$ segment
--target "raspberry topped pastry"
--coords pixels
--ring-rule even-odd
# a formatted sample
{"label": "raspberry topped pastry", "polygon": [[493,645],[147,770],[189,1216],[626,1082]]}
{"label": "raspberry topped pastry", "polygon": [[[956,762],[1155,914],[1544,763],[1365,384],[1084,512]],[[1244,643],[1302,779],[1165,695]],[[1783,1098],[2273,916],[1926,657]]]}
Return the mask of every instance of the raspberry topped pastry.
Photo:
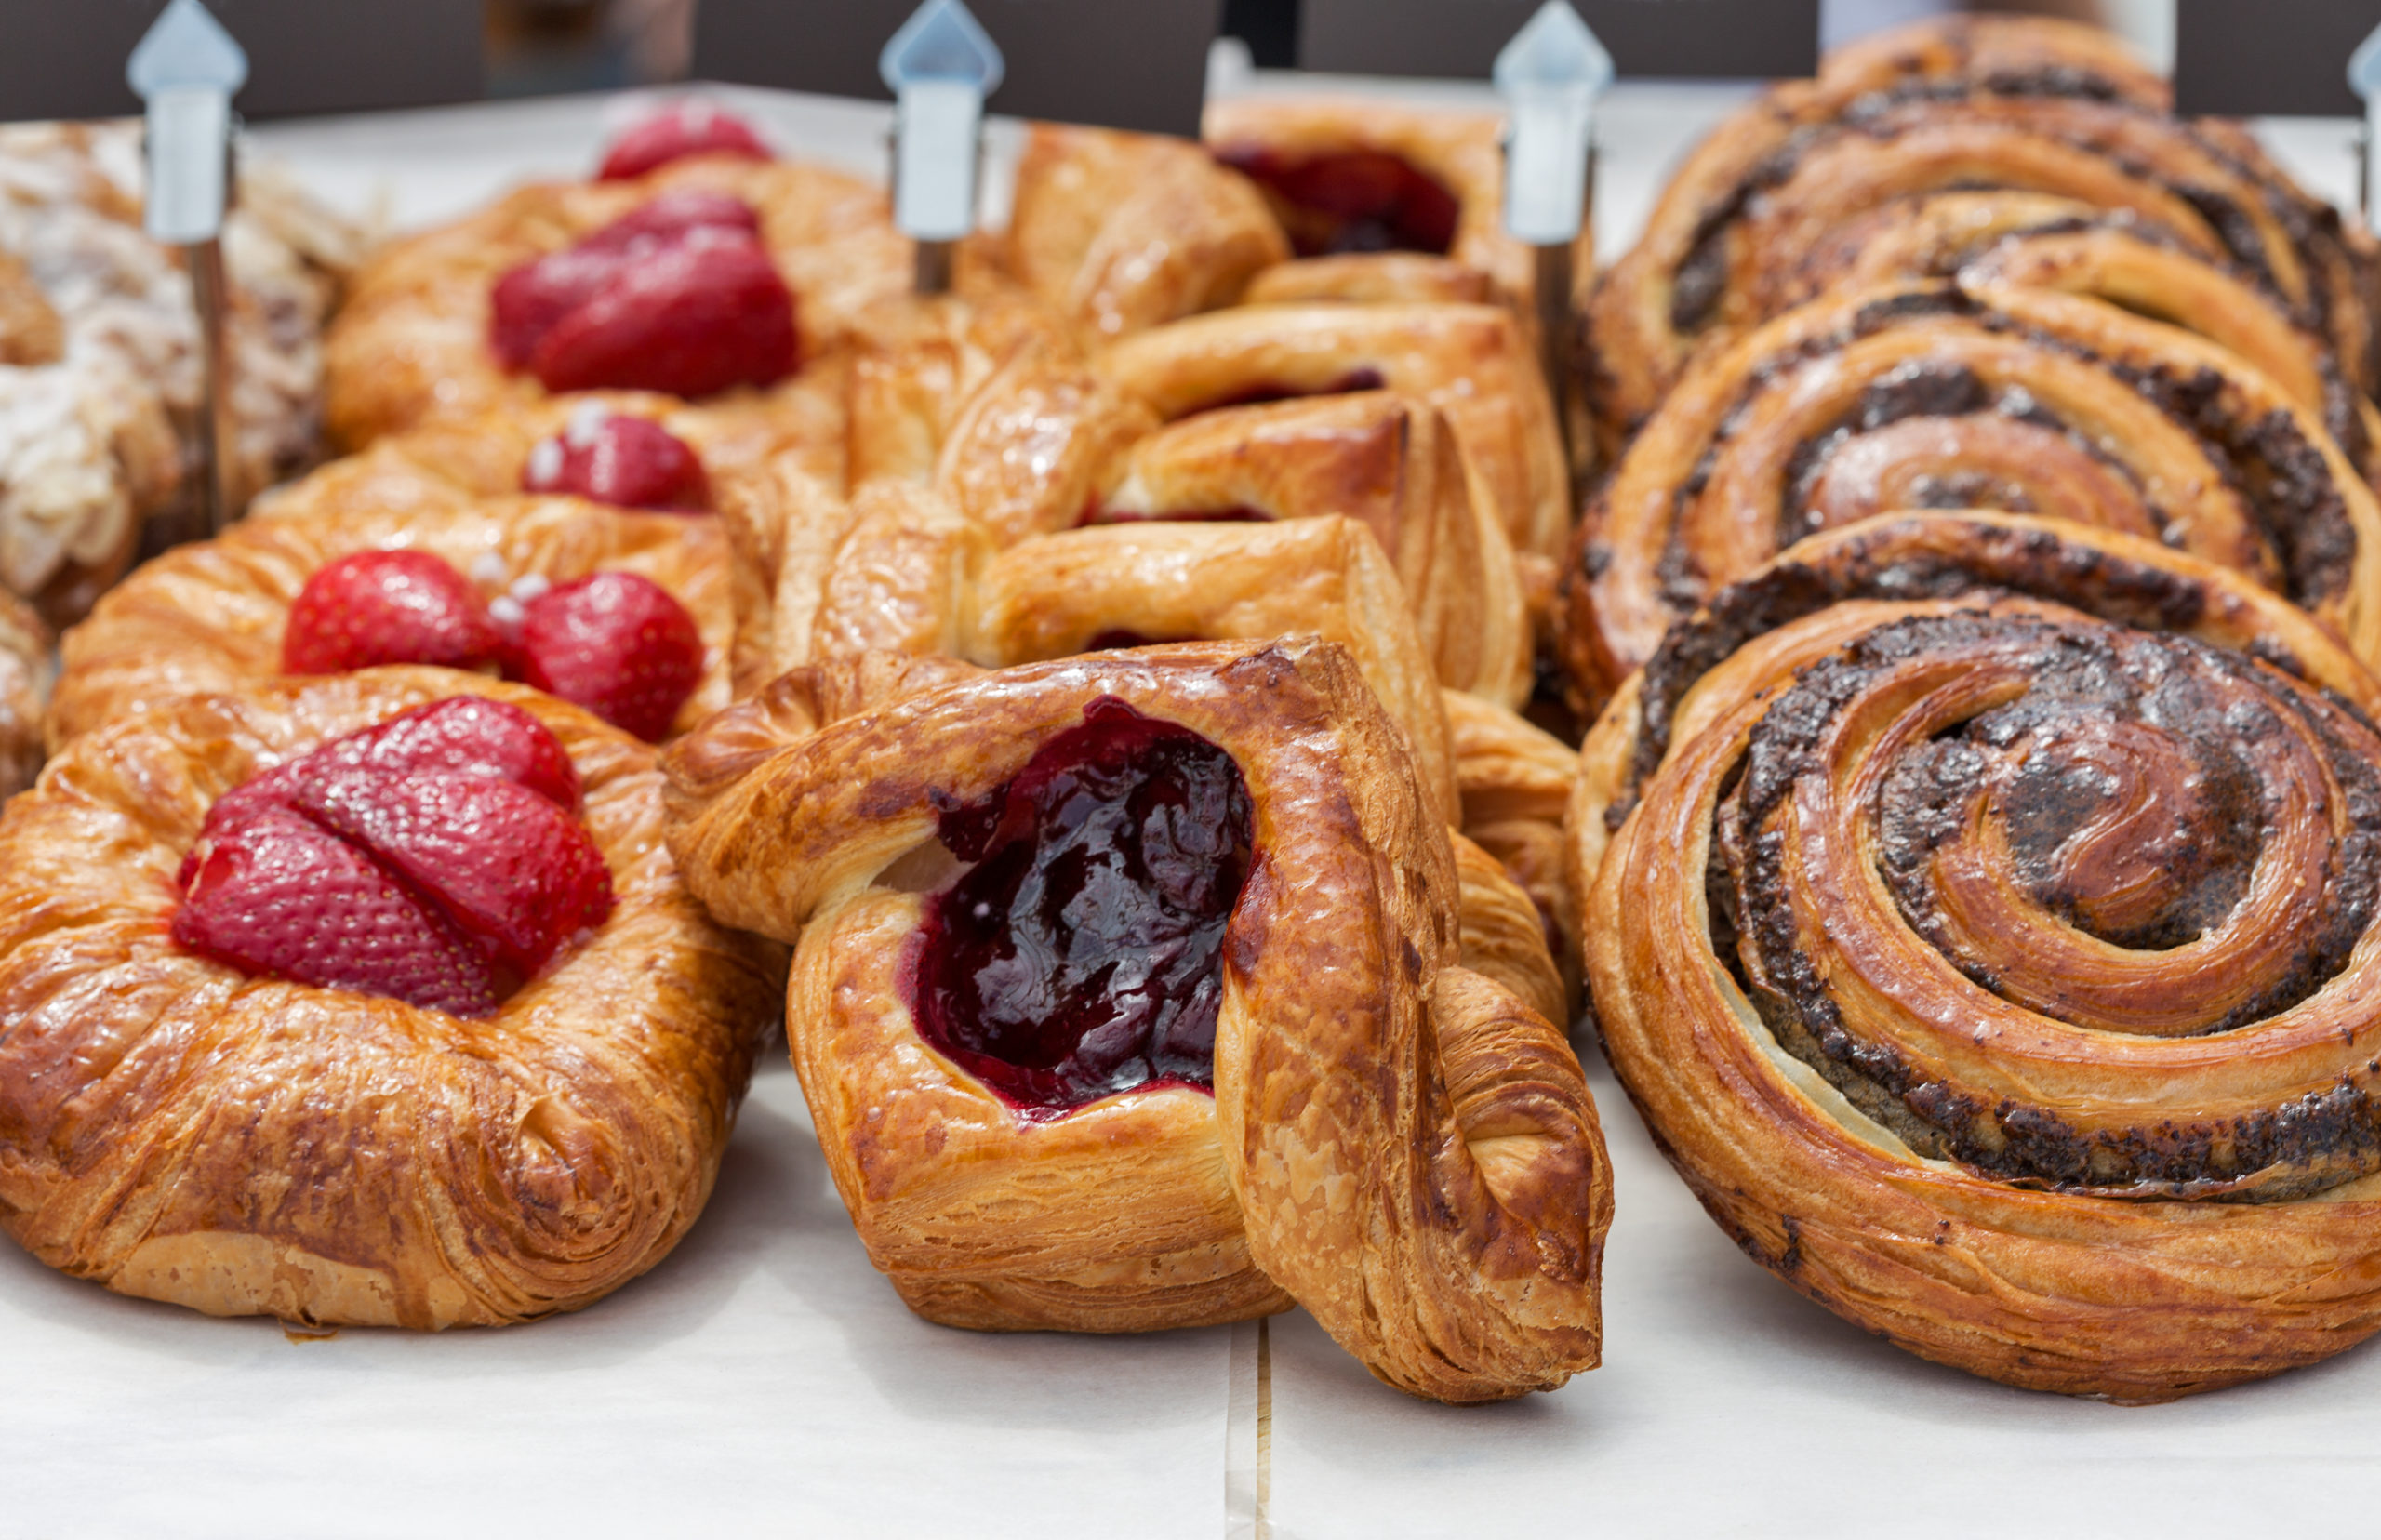
{"label": "raspberry topped pastry", "polygon": [[675,1244],[706,1200],[770,1002],[778,963],[765,945],[719,928],[685,893],[661,843],[654,751],[576,708],[531,690],[441,670],[381,669],[176,699],[74,742],[0,821],[0,1012],[17,1026],[0,1044],[0,1225],[46,1263],[124,1293],[225,1315],[268,1314],[308,1325],[491,1326],[581,1308],[648,1268]]}
{"label": "raspberry topped pastry", "polygon": [[604,508],[572,497],[516,497],[398,512],[366,511],[242,521],[216,539],[177,548],[136,571],[62,642],[63,667],[46,727],[53,744],[179,697],[276,676],[332,673],[392,664],[424,664],[508,676],[565,697],[648,741],[685,729],[727,703],[735,622],[725,538],[716,519]]}

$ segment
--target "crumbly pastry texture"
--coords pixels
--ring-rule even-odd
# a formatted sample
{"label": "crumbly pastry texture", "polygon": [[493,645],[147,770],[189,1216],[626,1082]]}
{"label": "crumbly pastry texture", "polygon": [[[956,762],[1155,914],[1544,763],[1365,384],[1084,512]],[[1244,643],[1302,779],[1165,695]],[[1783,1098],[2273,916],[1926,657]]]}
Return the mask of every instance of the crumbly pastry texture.
{"label": "crumbly pastry texture", "polygon": [[[192,494],[192,437],[200,392],[199,336],[187,277],[177,255],[151,242],[140,229],[139,126],[36,124],[0,127],[0,585],[41,603],[53,618],[72,618],[127,564],[142,520],[172,510]],[[246,171],[223,242],[233,290],[230,326],[233,484],[251,495],[317,453],[323,366],[320,335],[343,272],[357,258],[356,235],[268,171]]]}

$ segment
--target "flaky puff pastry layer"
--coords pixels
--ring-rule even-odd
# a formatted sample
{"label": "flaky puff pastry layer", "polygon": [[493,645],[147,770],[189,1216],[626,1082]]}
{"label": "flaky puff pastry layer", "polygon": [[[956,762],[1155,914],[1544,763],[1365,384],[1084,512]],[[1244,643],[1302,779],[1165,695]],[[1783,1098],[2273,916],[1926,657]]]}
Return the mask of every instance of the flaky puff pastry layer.
{"label": "flaky puff pastry layer", "polygon": [[1149,412],[1095,372],[1067,325],[1048,307],[1021,295],[895,299],[871,309],[852,365],[847,485],[834,490],[858,494],[874,481],[897,481],[933,489],[1001,544],[1079,523],[1114,479],[1124,448],[1157,426]]}
{"label": "flaky puff pastry layer", "polygon": [[[1720,595],[1610,710],[1587,746],[1572,833],[1583,857],[1621,811],[1585,915],[1586,948],[1607,1053],[1672,1162],[1747,1253],[1828,1308],[1922,1356],[2021,1387],[2152,1401],[2271,1374],[2343,1350],[2381,1326],[2381,1187],[2364,1096],[2381,1017],[2365,870],[2355,853],[2381,750],[2365,722],[2381,686],[2320,627],[2233,573],[2119,534],[2011,516],[1899,515],[1810,541]],[[1997,711],[2024,717],[2018,758],[2095,767],[2067,792],[1981,790],[1993,766],[1936,783],[1974,818],[1951,812],[1913,863],[1899,838],[1925,761],[2001,742],[1962,725]],[[2193,896],[2242,840],[2255,870],[2240,899],[2166,936],[2129,937],[2124,928]],[[2264,828],[2212,816],[2212,803],[2255,781],[2298,788]],[[1778,759],[1779,735],[1812,737],[1805,757]],[[2034,865],[2049,818],[2056,879]],[[2294,885],[2288,868],[2309,858],[2329,873]],[[2295,976],[2290,952],[2334,951]]]}
{"label": "flaky puff pastry layer", "polygon": [[1245,307],[1190,319],[1126,338],[1106,352],[1101,369],[1119,389],[1170,422],[1224,406],[1384,387],[1438,408],[1452,427],[1480,497],[1496,508],[1516,552],[1525,559],[1555,557],[1569,531],[1568,471],[1550,397],[1532,350],[1510,311],[1495,306],[1417,303],[1364,305],[1313,304]]}
{"label": "flaky puff pastry layer", "polygon": [[632,512],[570,498],[507,497],[444,508],[371,509],[239,522],[215,539],[178,547],[146,564],[115,588],[61,642],[62,669],[45,727],[53,746],[195,694],[233,688],[280,677],[283,637],[292,607],[311,576],[335,559],[370,550],[415,550],[439,556],[494,598],[523,577],[560,583],[605,569],[637,573],[667,590],[693,617],[705,646],[704,675],[672,726],[682,733],[728,703],[736,623],[726,538],[712,516]]}
{"label": "flaky puff pastry layer", "polygon": [[[883,190],[817,166],[713,156],[677,161],[635,180],[539,184],[518,190],[477,215],[385,247],[359,270],[326,339],[326,424],[334,440],[352,450],[439,416],[463,415],[539,402],[547,394],[533,376],[507,374],[488,342],[491,290],[511,269],[573,244],[667,191],[696,188],[738,197],[757,210],[763,240],[793,298],[803,368],[831,357],[853,338],[862,310],[910,286],[913,263],[911,244],[895,231]],[[737,391],[701,404],[737,415],[765,409],[771,397],[800,386],[800,375],[768,392]]]}
{"label": "flaky puff pastry layer", "polygon": [[[694,1221],[707,1198],[780,976],[772,948],[713,924],[682,885],[662,842],[655,752],[580,710],[533,691],[447,670],[400,668],[189,698],[76,740],[0,819],[0,1013],[14,1026],[0,1047],[0,1226],[47,1264],[128,1294],[221,1315],[267,1314],[307,1325],[439,1327],[512,1323],[586,1306],[657,1264]],[[527,710],[558,736],[583,781],[586,827],[610,869],[617,907],[603,925],[484,1020],[463,1020],[381,998],[247,976],[180,950],[167,938],[178,868],[215,800],[257,772],[413,707],[459,694],[484,695]]]}
{"label": "flaky puff pastry layer", "polygon": [[1459,445],[1443,414],[1423,402],[1393,392],[1371,392],[1204,412],[1151,434],[1131,446],[1122,478],[1101,501],[1101,519],[1154,519],[1218,513],[1282,520],[1340,513],[1367,526],[1395,566],[1440,684],[1515,707],[1527,697],[1532,683],[1532,641],[1510,542],[1493,506],[1474,496]]}
{"label": "flaky puff pastry layer", "polygon": [[1016,279],[1094,337],[1108,339],[1238,302],[1252,276],[1290,258],[1289,243],[1257,190],[1244,178],[1219,166],[1200,146],[1167,138],[1035,123],[1017,167],[1009,230],[996,246],[1000,259]]}
{"label": "flaky puff pastry layer", "polygon": [[[772,731],[799,731],[801,710],[749,702],[672,751],[673,847],[712,911],[730,923],[801,941],[789,993],[789,1036],[831,1170],[871,1257],[923,1315],[970,1327],[1130,1330],[1239,1319],[1298,1302],[1389,1384],[1442,1401],[1483,1401],[1554,1386],[1598,1361],[1600,1250],[1610,1212],[1608,1175],[1591,1101],[1563,1035],[1503,987],[1457,965],[1457,870],[1399,735],[1342,648],[1293,643],[1151,648],[1007,670],[902,698],[768,750]],[[937,806],[989,793],[1102,696],[1192,729],[1232,754],[1252,797],[1257,860],[1229,923],[1212,1098],[1187,1087],[1123,1093],[1048,1122],[1028,1122],[924,1043],[910,1018],[898,961],[917,932],[924,898],[901,881],[937,849]]]}

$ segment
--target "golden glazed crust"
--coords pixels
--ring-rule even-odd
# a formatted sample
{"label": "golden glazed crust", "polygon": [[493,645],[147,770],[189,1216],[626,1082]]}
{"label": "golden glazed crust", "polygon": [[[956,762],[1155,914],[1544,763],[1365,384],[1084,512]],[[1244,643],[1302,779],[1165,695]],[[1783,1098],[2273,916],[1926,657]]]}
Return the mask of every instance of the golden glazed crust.
{"label": "golden glazed crust", "polygon": [[[17,1026],[0,1047],[0,1225],[46,1263],[122,1292],[219,1314],[269,1314],[310,1325],[492,1326],[584,1307],[656,1264],[692,1223],[707,1196],[771,1005],[778,962],[767,946],[713,925],[682,887],[662,843],[653,750],[539,693],[443,670],[407,669],[253,685],[233,694],[187,698],[76,741],[0,820],[0,1013]],[[583,780],[587,828],[610,867],[618,906],[599,930],[485,1020],[462,1020],[385,999],[261,978],[182,952],[166,938],[177,869],[214,800],[258,770],[422,703],[459,694],[485,695],[525,709],[558,735]]]}
{"label": "golden glazed crust", "polygon": [[[736,195],[759,212],[763,241],[792,294],[804,370],[831,356],[852,338],[863,309],[909,286],[913,263],[910,243],[894,231],[883,192],[834,172],[796,164],[700,157],[672,163],[641,179],[627,181],[541,184],[517,190],[477,216],[386,246],[361,269],[326,340],[326,427],[335,440],[352,450],[440,417],[536,403],[547,394],[532,376],[506,374],[488,343],[490,291],[515,266],[566,246],[668,190],[696,188]],[[767,392],[738,391],[703,403],[738,416],[766,408],[770,397],[801,387],[801,375]]]}
{"label": "golden glazed crust", "polygon": [[1230,512],[1281,521],[1337,512],[1369,527],[1396,569],[1441,684],[1514,706],[1526,698],[1532,684],[1532,643],[1510,541],[1492,507],[1474,498],[1459,447],[1442,412],[1394,392],[1364,392],[1206,412],[1163,429],[1133,445],[1122,479],[1102,499],[1102,519],[1162,519],[1179,514]]}
{"label": "golden glazed crust", "polygon": [[569,498],[509,497],[484,499],[451,508],[371,509],[240,522],[213,540],[178,547],[146,564],[108,593],[61,644],[63,668],[46,726],[53,746],[193,694],[225,690],[281,677],[282,639],[291,607],[313,573],[339,557],[370,550],[416,549],[443,558],[493,598],[514,580],[533,574],[559,583],[599,570],[631,571],[653,579],[686,607],[705,641],[705,675],[673,724],[681,733],[728,703],[735,620],[726,538],[712,516],[632,512]]}
{"label": "golden glazed crust", "polygon": [[1253,274],[1290,258],[1289,244],[1258,192],[1245,179],[1220,166],[1199,146],[1166,138],[1035,123],[1018,166],[1009,231],[1001,249],[1006,266],[1024,285],[1094,337],[1109,339],[1237,302]]}
{"label": "golden glazed crust", "polygon": [[[1556,1386],[1598,1357],[1597,1278],[1610,1190],[1591,1103],[1562,1035],[1503,987],[1457,964],[1457,869],[1394,728],[1341,648],[1301,644],[1166,646],[1018,668],[906,697],[757,754],[769,725],[799,734],[809,709],[789,701],[741,706],[672,751],[672,843],[714,914],[801,943],[789,995],[789,1035],[831,1169],[871,1257],[928,1318],[974,1327],[1130,1330],[1238,1319],[1299,1302],[1380,1377],[1416,1394],[1465,1402]],[[1251,794],[1259,858],[1230,922],[1213,1099],[1185,1087],[1123,1093],[1051,1121],[1026,1121],[924,1043],[911,1026],[897,962],[917,929],[939,801],[978,797],[1013,777],[1041,743],[1105,695],[1190,728],[1231,752]]]}
{"label": "golden glazed crust", "polygon": [[[1572,828],[1575,858],[1600,869],[1587,908],[1585,945],[1607,1053],[1672,1162],[1746,1252],[1827,1308],[1920,1355],[2015,1385],[2129,1401],[2158,1401],[2318,1361],[2379,1327],[2380,1150],[2362,1111],[2367,1062],[2381,1035],[2367,867],[2352,852],[2381,753],[2363,711],[2381,699],[2381,684],[2307,618],[2232,573],[2122,535],[2011,516],[1900,515],[1810,540],[1723,594],[1610,709],[1587,746]],[[2311,789],[2264,828],[2211,811],[2192,744],[2233,743],[2240,775]],[[1962,724],[2027,717],[2019,756],[2099,766],[2083,803],[2002,786],[1988,732]],[[1921,760],[1979,751],[1974,822],[1956,813],[1926,853],[1897,843],[1927,800]],[[2239,901],[2182,939],[2140,939],[2143,917],[2190,905],[2208,867],[2238,857],[2255,869]],[[2147,815],[2106,843],[2084,805],[2101,791]],[[2338,947],[2277,985],[2275,948],[2320,950]],[[2066,690],[2074,660],[2107,669],[2094,695]],[[2166,680],[2151,718],[2125,704],[2149,677]],[[1807,758],[1775,758],[1781,734],[1816,733]],[[2046,817],[2061,879],[2045,886],[2041,827]],[[1604,851],[1603,812],[1634,806]],[[2329,844],[2329,876],[2290,875]],[[2225,735],[2205,737],[2195,715],[2227,710]]]}
{"label": "golden glazed crust", "polygon": [[43,762],[45,748],[42,729],[46,702],[53,683],[52,649],[54,639],[49,629],[29,605],[0,591],[0,796],[10,796],[31,785]]}
{"label": "golden glazed crust", "polygon": [[1091,368],[1065,325],[1045,307],[1020,296],[899,299],[877,307],[867,318],[869,337],[853,364],[848,480],[854,493],[881,479],[931,487],[1000,544],[1078,524],[1110,485],[1125,447],[1156,426],[1148,410],[1115,390]]}
{"label": "golden glazed crust", "polygon": [[1974,504],[2073,518],[2161,538],[2261,578],[2337,629],[2361,657],[2381,657],[2381,505],[2317,419],[2271,381],[2213,343],[2093,299],[1968,278],[1833,295],[1784,315],[1700,361],[1636,440],[1582,520],[1560,600],[1563,657],[1577,703],[1592,710],[1652,652],[1668,625],[1719,586],[1757,566],[1789,539],[1902,505]]}
{"label": "golden glazed crust", "polygon": [[1536,362],[1511,313],[1496,307],[1434,304],[1356,305],[1313,304],[1252,307],[1199,317],[1127,338],[1108,351],[1101,367],[1111,382],[1169,421],[1250,401],[1336,394],[1380,386],[1428,404],[1445,415],[1474,479],[1474,494],[1495,506],[1517,553],[1525,558],[1556,556],[1570,528],[1567,469],[1550,396]]}

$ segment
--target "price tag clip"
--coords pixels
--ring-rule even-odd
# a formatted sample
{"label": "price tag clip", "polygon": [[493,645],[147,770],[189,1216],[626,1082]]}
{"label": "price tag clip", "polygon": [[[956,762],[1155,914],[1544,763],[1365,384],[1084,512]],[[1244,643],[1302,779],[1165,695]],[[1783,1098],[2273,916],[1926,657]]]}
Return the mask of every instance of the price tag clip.
{"label": "price tag clip", "polygon": [[[1507,234],[1536,248],[1535,296],[1542,360],[1559,417],[1568,431],[1571,422],[1573,247],[1585,227],[1592,202],[1593,122],[1597,101],[1616,75],[1614,60],[1567,0],[1547,0],[1494,60],[1492,81],[1508,104],[1503,221]],[[1579,445],[1573,445],[1574,464],[1579,463]]]}
{"label": "price tag clip", "polygon": [[2376,151],[2376,138],[2381,138],[2381,27],[2376,27],[2351,54],[2347,72],[2350,86],[2365,104],[2365,123],[2360,144],[2361,177],[2360,181],[2361,207],[2369,229],[2381,231],[2381,151]]}
{"label": "price tag clip", "polygon": [[1001,50],[961,0],[928,0],[887,40],[879,60],[881,78],[897,98],[893,183],[895,224],[917,244],[916,288],[922,294],[946,293],[951,285],[953,245],[975,229],[984,101],[1000,85],[1006,70]]}
{"label": "price tag clip", "polygon": [[233,98],[247,79],[248,60],[241,46],[198,0],[171,0],[126,60],[126,80],[146,105],[144,226],[151,238],[182,249],[201,339],[202,391],[197,424],[199,504],[206,534],[219,533],[236,515],[229,460],[233,436],[229,412],[230,390],[226,333],[229,294],[220,237],[234,189]]}

